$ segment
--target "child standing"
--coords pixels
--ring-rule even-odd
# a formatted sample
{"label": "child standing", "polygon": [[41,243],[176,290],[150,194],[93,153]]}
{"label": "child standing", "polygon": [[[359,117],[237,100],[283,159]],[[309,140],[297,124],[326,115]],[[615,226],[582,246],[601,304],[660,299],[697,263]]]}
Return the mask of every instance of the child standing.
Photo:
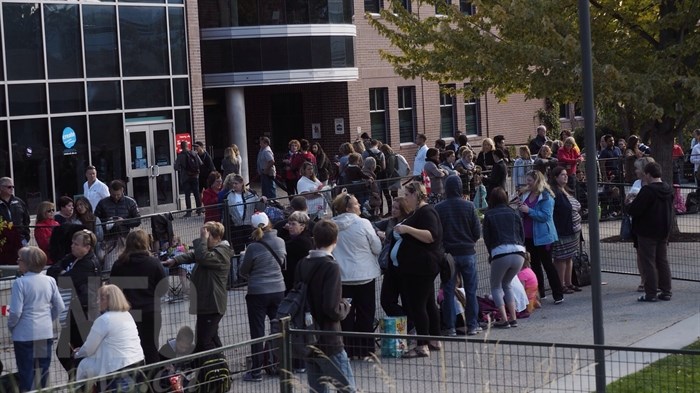
{"label": "child standing", "polygon": [[487,205],[486,197],[487,193],[486,188],[482,183],[482,178],[481,174],[479,170],[477,170],[473,180],[475,192],[473,200],[476,209],[480,210],[484,210],[488,208],[488,203]]}

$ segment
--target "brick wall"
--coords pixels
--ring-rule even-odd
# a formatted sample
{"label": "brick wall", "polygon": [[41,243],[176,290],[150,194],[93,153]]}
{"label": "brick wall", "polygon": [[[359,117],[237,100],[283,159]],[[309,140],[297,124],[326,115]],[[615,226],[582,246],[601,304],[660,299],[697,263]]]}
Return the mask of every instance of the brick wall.
{"label": "brick wall", "polygon": [[187,38],[188,48],[190,80],[191,114],[194,140],[200,140],[206,143],[203,98],[203,89],[201,63],[200,39],[198,9],[197,2],[192,0],[186,0],[185,5]]}

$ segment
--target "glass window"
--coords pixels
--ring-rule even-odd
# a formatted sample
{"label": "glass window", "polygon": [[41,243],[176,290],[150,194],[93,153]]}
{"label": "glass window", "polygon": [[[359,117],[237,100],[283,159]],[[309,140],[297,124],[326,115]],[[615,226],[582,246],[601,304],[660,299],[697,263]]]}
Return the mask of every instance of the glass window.
{"label": "glass window", "polygon": [[8,91],[10,115],[15,116],[28,115],[47,114],[46,85],[42,83],[40,84],[30,84],[8,85]]}
{"label": "glass window", "polygon": [[286,8],[287,24],[304,24],[309,23],[309,5],[307,0],[286,0]]}
{"label": "glass window", "polygon": [[398,87],[398,102],[400,143],[414,142],[415,137],[415,125],[416,119],[415,104],[415,87],[411,86],[407,87]]}
{"label": "glass window", "polygon": [[455,111],[455,97],[441,90],[444,88],[454,89],[456,85],[440,85],[440,137],[445,138],[454,137],[456,126],[454,109]]}
{"label": "glass window", "polygon": [[184,12],[184,8],[171,8],[168,10],[170,25],[170,37],[171,63],[172,75],[187,75],[187,52],[185,32]]}
{"label": "glass window", "polygon": [[168,60],[169,58],[167,36],[165,8],[156,7],[142,7],[120,6],[119,11],[119,22],[121,42],[122,71],[124,76],[168,75],[169,71]]}
{"label": "glass window", "polygon": [[[4,117],[7,116],[6,106],[5,85],[0,85],[0,117]],[[0,67],[1,70],[3,68],[1,67]]]}
{"label": "glass window", "polygon": [[411,12],[411,0],[400,0],[398,4],[407,11],[410,12]]}
{"label": "glass window", "polygon": [[[232,53],[236,49],[231,49],[232,45],[239,44],[243,41],[249,40],[205,40],[201,42],[201,55],[202,71],[204,74],[230,72],[234,72],[234,65]],[[235,60],[246,60],[249,58],[255,58],[259,63],[260,59],[259,56],[254,56],[242,56]],[[249,53],[247,52],[237,52],[240,53]],[[259,45],[258,52],[259,54]]]}
{"label": "glass window", "polygon": [[273,70],[284,70],[288,69],[288,57],[280,54],[287,54],[287,37],[278,37],[276,38],[272,38],[264,39],[261,43],[262,65],[262,69],[266,71]]}
{"label": "glass window", "polygon": [[568,110],[568,104],[559,104],[559,117],[560,119],[564,119],[569,117]]}
{"label": "glass window", "polygon": [[41,17],[41,7],[36,3],[3,3],[4,38],[6,46],[5,51],[7,70],[7,79],[14,80],[45,79],[44,68],[43,47]]}
{"label": "glass window", "polygon": [[460,7],[460,11],[464,14],[469,15],[474,15],[476,10],[474,5],[473,5],[471,1],[461,0],[459,2]]}
{"label": "glass window", "polygon": [[574,116],[577,117],[582,117],[582,107],[581,103],[577,101],[573,105]]}
{"label": "glass window", "polygon": [[445,15],[447,12],[447,7],[448,7],[452,4],[452,0],[440,0],[435,3],[435,14],[438,15]]}
{"label": "glass window", "polygon": [[170,83],[168,79],[162,79],[158,80],[148,80],[124,81],[124,105],[125,109],[149,108],[156,107],[164,107],[171,106],[171,100]]}
{"label": "glass window", "polygon": [[13,166],[13,179],[16,187],[15,194],[26,202],[31,213],[36,212],[39,202],[47,200],[53,200],[53,192],[50,179],[52,179],[48,132],[48,123],[46,118],[32,119],[14,120],[10,123]]}
{"label": "glass window", "polygon": [[85,51],[85,64],[87,77],[119,77],[116,14],[114,6],[91,5],[83,5],[82,9],[83,17],[83,28]]}
{"label": "glass window", "polygon": [[310,23],[315,24],[324,24],[328,23],[328,0],[308,0],[309,6],[309,13],[310,17],[309,19]]}
{"label": "glass window", "polygon": [[379,13],[383,8],[383,1],[381,0],[364,0],[364,10],[365,12],[374,13]]}
{"label": "glass window", "polygon": [[11,176],[10,167],[10,153],[8,141],[9,139],[7,121],[2,120],[4,121],[0,121],[0,177]]}
{"label": "glass window", "polygon": [[312,51],[311,66],[310,68],[329,68],[331,63],[331,58],[330,37],[324,36],[319,37],[311,37],[311,47]]}
{"label": "glass window", "polygon": [[96,167],[99,179],[107,184],[113,180],[117,179],[126,180],[125,175],[124,131],[123,119],[121,114],[109,114],[105,115],[93,115],[89,117],[90,131],[91,157],[91,164]]}
{"label": "glass window", "polygon": [[[223,55],[234,59],[233,53],[244,53],[249,54],[246,56],[237,56],[233,62],[233,71],[238,72],[255,71],[259,71],[262,69],[261,46],[261,39],[257,38],[252,38],[254,39],[235,40],[227,47],[228,51]],[[228,61],[228,59],[224,59],[224,61]]]}
{"label": "glass window", "polygon": [[287,56],[289,60],[289,69],[302,69],[309,68],[311,56],[311,37],[307,36],[300,37],[288,37]]}
{"label": "glass window", "polygon": [[83,76],[80,23],[79,9],[77,5],[53,4],[45,4],[44,12],[48,77],[53,79],[68,78],[78,78]]}
{"label": "glass window", "polygon": [[183,110],[175,110],[175,133],[191,133],[192,128],[191,123],[190,109],[185,109]]}
{"label": "glass window", "polygon": [[282,25],[286,24],[285,6],[283,0],[267,0],[263,1],[258,2],[260,9],[260,25]]}
{"label": "glass window", "polygon": [[165,3],[165,1],[163,0],[118,0],[121,2],[130,2],[147,3]]}
{"label": "glass window", "polygon": [[84,84],[83,82],[72,82],[68,83],[53,83],[49,84],[49,90],[50,108],[52,113],[83,112],[86,110]]}
{"label": "glass window", "polygon": [[388,111],[386,111],[388,98],[388,88],[374,88],[369,90],[369,103],[371,127],[371,138],[380,140],[386,144],[388,141],[388,133],[389,129],[388,124]]}
{"label": "glass window", "polygon": [[[476,98],[465,98],[464,104],[465,114],[465,135],[481,135],[480,112],[480,101],[478,97]],[[465,85],[465,88],[468,88],[468,85]]]}
{"label": "glass window", "polygon": [[117,110],[122,109],[121,100],[121,90],[119,81],[100,81],[98,82],[88,82],[88,106],[90,111]]}
{"label": "glass window", "polygon": [[189,92],[190,91],[189,84],[189,80],[186,78],[177,78],[172,80],[173,86],[174,106],[185,106],[189,105],[190,101]]}
{"label": "glass window", "polygon": [[54,169],[55,175],[54,185],[57,197],[65,195],[72,197],[77,194],[82,194],[82,186],[85,181],[85,169],[89,164],[86,116],[71,116],[69,117],[55,117],[51,119],[51,127]]}

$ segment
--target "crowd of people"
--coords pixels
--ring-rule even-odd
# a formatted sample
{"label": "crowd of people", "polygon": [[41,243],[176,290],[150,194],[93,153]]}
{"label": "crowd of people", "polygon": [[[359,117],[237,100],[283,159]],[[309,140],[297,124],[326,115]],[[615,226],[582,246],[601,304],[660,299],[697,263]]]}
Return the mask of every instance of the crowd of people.
{"label": "crowd of people", "polygon": [[[71,378],[86,378],[163,359],[159,342],[161,319],[160,299],[168,289],[165,268],[195,263],[190,280],[194,289],[189,312],[197,317],[193,340],[184,329],[181,345],[168,343],[170,349],[185,348],[197,352],[222,346],[218,326],[227,309],[227,288],[233,255],[246,251],[236,272],[247,281],[246,305],[251,339],[265,336],[265,321],[274,319],[281,301],[302,276],[316,283],[310,292],[313,316],[325,331],[370,332],[375,330],[377,281],[381,279],[380,304],[387,317],[407,317],[410,332],[423,336],[456,335],[461,322],[466,335],[480,334],[485,322],[479,312],[476,243],[483,237],[490,265],[490,298],[496,310],[493,328],[517,328],[519,314],[541,306],[546,297],[545,272],[555,306],[582,289],[572,281],[573,259],[579,249],[587,206],[578,193],[583,155],[572,136],[563,132],[561,141],[548,141],[543,125],[527,146],[519,146],[513,160],[502,136],[484,139],[478,155],[460,134],[450,145],[438,140],[433,148],[426,147],[426,135],[417,135],[418,150],[412,166],[389,146],[367,137],[341,145],[336,164],[317,142],[292,140],[282,161],[280,183],[269,138],[261,138],[257,166],[263,195],[251,191],[240,173],[241,161],[236,145],[227,148],[219,173],[201,144],[192,152],[184,141],[175,165],[181,174],[188,215],[204,214],[205,222],[190,251],[159,262],[152,254],[153,240],[139,226],[137,202],[124,194],[124,183],[116,179],[107,185],[99,181],[94,167],[87,167],[84,195],[74,200],[66,196],[39,204],[34,234],[38,247],[28,246],[29,215],[23,202],[14,196],[12,178],[0,178],[0,207],[22,225],[16,240],[20,277],[13,284],[10,325],[23,390],[31,389],[36,366],[45,375],[52,352],[52,333],[46,329],[65,307],[58,288],[73,291],[67,319],[56,346],[56,355]],[[671,276],[665,249],[671,226],[674,190],[661,181],[661,171],[637,136],[626,139],[623,153],[609,134],[600,139],[601,176],[604,181],[635,181],[629,192],[619,189],[620,207],[608,214],[629,214],[636,247],[643,302],[671,299]],[[349,359],[367,358],[377,350],[371,338],[331,338],[320,346],[348,386],[354,385]],[[266,215],[264,203],[276,197],[276,185],[283,184],[290,197],[290,209],[281,221]],[[251,367],[243,380],[262,381],[263,344],[253,344]],[[295,372],[308,370],[311,386],[321,387],[316,380],[327,368],[319,359],[294,363]],[[407,358],[426,357],[442,348],[438,341],[420,340],[402,356]],[[330,202],[326,196],[330,182],[346,186]],[[446,277],[443,272],[448,253],[455,267]],[[110,269],[110,285],[102,285],[100,273]],[[512,165],[513,191],[507,187],[508,167]],[[434,282],[440,273],[440,306]],[[49,264],[48,277],[39,274]],[[414,174],[407,183],[399,178]],[[112,263],[106,264],[108,254],[114,256]]]}

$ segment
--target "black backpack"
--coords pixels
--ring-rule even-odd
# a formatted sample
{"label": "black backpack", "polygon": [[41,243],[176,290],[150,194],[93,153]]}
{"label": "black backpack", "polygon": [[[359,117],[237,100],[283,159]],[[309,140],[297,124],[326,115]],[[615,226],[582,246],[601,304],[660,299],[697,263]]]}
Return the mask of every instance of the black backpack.
{"label": "black backpack", "polygon": [[374,158],[377,164],[374,171],[375,175],[377,179],[381,179],[384,178],[385,172],[385,168],[386,162],[382,161],[381,158],[381,152],[375,154],[372,150],[369,149],[367,150],[368,156]]}
{"label": "black backpack", "polygon": [[686,213],[690,214],[691,213],[698,213],[700,205],[700,201],[697,192],[691,192],[687,195],[685,204],[686,208]]}
{"label": "black backpack", "polygon": [[190,151],[186,151],[185,154],[186,154],[185,167],[185,171],[188,176],[195,176],[199,175],[200,167],[197,158],[194,153]]}
{"label": "black backpack", "polygon": [[196,382],[197,392],[204,393],[223,393],[228,392],[231,388],[231,381],[230,372],[225,354],[219,353],[205,357],[201,360]]}
{"label": "black backpack", "polygon": [[[291,317],[290,326],[292,329],[303,330],[318,330],[318,326],[311,316],[311,309],[308,299],[308,285],[323,263],[318,263],[312,268],[306,280],[302,280],[299,273],[301,266],[308,262],[308,256],[305,262],[297,264],[296,274],[297,280],[292,288],[279,305],[276,317],[271,323],[271,330],[273,334],[281,332],[280,320],[288,316]],[[313,349],[311,347],[316,345],[317,339],[315,335],[297,335],[292,338],[292,357],[296,359],[306,359],[313,355]]]}

